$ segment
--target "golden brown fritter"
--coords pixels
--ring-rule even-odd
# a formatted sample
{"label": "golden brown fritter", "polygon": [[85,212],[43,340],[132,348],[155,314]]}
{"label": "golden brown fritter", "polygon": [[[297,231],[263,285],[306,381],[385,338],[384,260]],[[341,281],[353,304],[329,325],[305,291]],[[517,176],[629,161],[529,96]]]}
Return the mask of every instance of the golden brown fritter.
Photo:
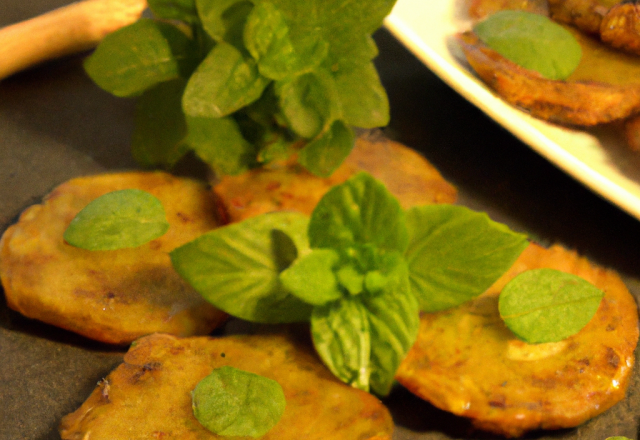
{"label": "golden brown fritter", "polygon": [[481,42],[473,32],[466,32],[456,36],[468,62],[481,79],[507,102],[528,111],[535,117],[556,123],[581,126],[591,126],[623,119],[640,112],[640,60],[620,53],[614,53],[595,41],[578,35],[583,51],[583,57],[575,72],[565,81],[551,80],[543,77],[536,72],[523,68],[508,60]]}
{"label": "golden brown fritter", "polygon": [[456,198],[456,190],[452,185],[445,181],[438,171],[418,153],[402,145],[379,136],[359,137],[351,154],[339,168],[328,178],[317,177],[304,169],[293,160],[271,163],[268,168],[256,169],[238,176],[225,176],[213,189],[219,195],[232,223],[264,213],[280,210],[295,210],[309,215],[324,194],[333,186],[343,182],[359,171],[366,171],[382,181],[393,194],[397,197],[404,208],[417,205],[436,203],[453,203]]}
{"label": "golden brown fritter", "polygon": [[592,34],[599,34],[603,18],[605,17],[611,7],[618,3],[621,0],[548,0],[550,16],[553,20],[573,25],[584,32]]}
{"label": "golden brown fritter", "polygon": [[479,20],[501,10],[521,10],[548,16],[548,5],[547,0],[471,0],[468,8],[469,16],[474,20]]}
{"label": "golden brown fritter", "polygon": [[[596,266],[559,246],[546,249],[532,243],[508,272],[481,296],[457,308],[437,313],[423,314],[418,339],[399,368],[396,378],[409,390],[440,408],[471,419],[477,428],[512,437],[534,429],[556,429],[576,426],[604,411],[623,398],[634,363],[634,351],[638,338],[638,316],[636,303],[617,273]],[[520,341],[506,328],[498,313],[498,294],[507,281],[523,271],[542,267],[553,268],[581,276],[604,291],[605,295],[595,316],[579,333],[561,342],[532,345]]]}
{"label": "golden brown fritter", "polygon": [[[8,306],[26,316],[73,331],[90,338],[109,343],[124,344],[149,333],[160,332],[182,335],[206,334],[224,321],[225,315],[204,301],[173,269],[168,252],[217,226],[217,203],[207,185],[191,180],[174,177],[165,173],[130,172],[77,178],[58,186],[40,204],[32,206],[22,213],[18,222],[7,229],[0,242],[0,275]],[[63,233],[76,214],[92,200],[108,192],[135,187],[150,192],[162,201],[171,227],[165,235],[137,248],[111,251],[90,251],[77,248],[64,242]]]}
{"label": "golden brown fritter", "polygon": [[635,1],[630,2],[622,2],[612,7],[603,19],[600,28],[600,37],[602,41],[617,49],[636,54],[640,54],[640,4]]}
{"label": "golden brown fritter", "polygon": [[320,362],[310,345],[282,335],[258,336],[241,336],[218,338],[201,337],[181,338],[157,334],[138,340],[125,356],[124,362],[103,380],[79,409],[62,420],[60,431],[63,440],[165,439],[196,440],[224,438],[207,431],[192,415],[191,392],[199,381],[216,368],[228,365],[274,379],[282,386],[286,399],[286,409],[280,421],[261,439],[294,440],[390,440],[394,425],[388,411],[374,396],[339,382]]}

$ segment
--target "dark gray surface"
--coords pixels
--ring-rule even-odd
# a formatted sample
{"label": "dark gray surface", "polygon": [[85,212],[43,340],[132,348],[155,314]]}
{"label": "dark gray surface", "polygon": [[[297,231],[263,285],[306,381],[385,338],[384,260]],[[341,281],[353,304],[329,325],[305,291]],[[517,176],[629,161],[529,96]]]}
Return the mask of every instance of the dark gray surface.
{"label": "dark gray surface", "polygon": [[[487,211],[495,218],[548,243],[559,242],[621,272],[635,295],[639,294],[640,223],[598,197],[548,163],[453,92],[383,30],[376,35],[381,50],[377,63],[392,103],[392,121],[385,133],[421,151],[460,191],[460,203]],[[26,207],[37,201],[51,188],[73,176],[134,166],[128,151],[134,101],[113,98],[95,87],[82,73],[80,56],[57,61],[21,73],[0,82],[0,232]],[[99,380],[121,360],[122,350],[98,344],[59,329],[26,319],[7,309],[0,297],[0,440],[58,440],[57,425],[62,416],[78,407]],[[396,390],[386,401],[398,425],[395,440],[490,437],[480,433],[468,434],[468,423],[437,410],[402,390]],[[535,433],[530,436],[602,439],[610,435],[625,435],[636,439],[640,403],[637,374],[626,401],[580,428],[552,433]],[[30,17],[67,2],[62,0],[0,0],[0,26]]]}

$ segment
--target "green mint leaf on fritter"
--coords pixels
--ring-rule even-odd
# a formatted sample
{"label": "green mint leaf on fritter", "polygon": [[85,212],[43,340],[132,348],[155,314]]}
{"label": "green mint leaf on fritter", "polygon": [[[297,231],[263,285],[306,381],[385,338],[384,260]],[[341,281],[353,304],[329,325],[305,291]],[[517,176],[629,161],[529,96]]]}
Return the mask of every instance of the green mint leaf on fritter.
{"label": "green mint leaf on fritter", "polygon": [[408,244],[408,234],[405,222],[405,215],[396,198],[388,191],[384,185],[366,173],[361,172],[345,182],[330,189],[320,201],[312,213],[309,225],[309,241],[312,248],[343,248],[361,244],[370,244],[383,251],[395,251],[404,252]]}
{"label": "green mint leaf on fritter", "polygon": [[132,154],[138,163],[146,167],[170,167],[177,163],[187,152],[189,148],[183,141],[187,133],[187,126],[181,106],[181,101],[186,82],[183,78],[173,80],[161,83],[143,92],[142,96],[137,100],[134,131],[132,135]]}
{"label": "green mint leaf on fritter", "polygon": [[562,80],[567,78],[579,64],[582,54],[580,45],[571,33],[561,25],[542,15],[523,11],[499,11],[476,24],[473,29],[474,33],[488,46],[506,58],[524,68],[536,71],[546,78],[554,80]]}
{"label": "green mint leaf on fritter", "polygon": [[405,255],[409,267],[412,290],[419,299],[421,311],[438,311],[459,305],[479,295],[492,285],[498,278],[508,270],[528,244],[526,236],[511,231],[504,225],[494,222],[484,213],[478,213],[460,206],[446,205],[430,205],[408,209],[407,214],[407,225],[409,232],[409,245]]}
{"label": "green mint leaf on fritter", "polygon": [[272,379],[229,366],[224,366],[214,370],[207,376],[200,381],[192,392],[192,404],[194,417],[206,428],[217,435],[226,436],[240,436],[261,437],[274,427],[283,415],[286,404],[285,395],[279,383]]}
{"label": "green mint leaf on fritter", "polygon": [[92,201],[76,215],[64,232],[64,240],[74,246],[93,251],[103,251],[138,247],[165,234],[169,228],[164,209],[160,201],[155,197],[147,192],[135,189],[127,189],[108,193]]}
{"label": "green mint leaf on fritter", "polygon": [[92,55],[84,62],[84,68],[98,86],[115,95],[122,97],[139,95],[145,90],[162,82],[190,75],[197,62],[197,55],[191,39],[176,27],[170,24],[148,19],[140,19],[135,23],[106,36]]}
{"label": "green mint leaf on fritter", "polygon": [[557,342],[577,333],[590,321],[596,312],[604,295],[602,291],[581,277],[551,269],[537,269],[524,272],[513,279],[504,287],[499,297],[499,312],[506,325],[521,339],[529,343]]}
{"label": "green mint leaf on fritter", "polygon": [[220,309],[232,315],[249,321],[271,323],[308,321],[312,307],[291,294],[280,282],[279,275],[301,254],[309,250],[306,234],[308,218],[300,213],[278,212],[257,217],[216,229],[172,251],[171,258],[174,268],[185,279],[207,300]]}

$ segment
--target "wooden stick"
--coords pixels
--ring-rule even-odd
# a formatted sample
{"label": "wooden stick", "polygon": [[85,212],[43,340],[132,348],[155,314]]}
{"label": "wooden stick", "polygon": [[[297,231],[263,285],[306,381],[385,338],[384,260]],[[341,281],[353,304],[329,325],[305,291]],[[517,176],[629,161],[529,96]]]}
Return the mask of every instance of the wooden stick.
{"label": "wooden stick", "polygon": [[147,6],[146,0],[84,0],[52,11],[31,19],[0,29],[0,79],[41,62],[91,49],[97,45],[107,34],[136,21]]}

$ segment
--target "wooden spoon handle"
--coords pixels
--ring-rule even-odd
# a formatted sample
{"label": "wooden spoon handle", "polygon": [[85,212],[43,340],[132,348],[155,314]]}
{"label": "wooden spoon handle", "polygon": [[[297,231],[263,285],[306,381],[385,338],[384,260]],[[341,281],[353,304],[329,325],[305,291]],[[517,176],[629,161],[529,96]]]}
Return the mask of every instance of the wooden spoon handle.
{"label": "wooden spoon handle", "polygon": [[93,48],[109,33],[134,22],[139,18],[147,5],[145,0],[84,0],[52,11],[28,20],[5,27],[0,30],[0,80],[21,70],[44,61],[79,52]]}

